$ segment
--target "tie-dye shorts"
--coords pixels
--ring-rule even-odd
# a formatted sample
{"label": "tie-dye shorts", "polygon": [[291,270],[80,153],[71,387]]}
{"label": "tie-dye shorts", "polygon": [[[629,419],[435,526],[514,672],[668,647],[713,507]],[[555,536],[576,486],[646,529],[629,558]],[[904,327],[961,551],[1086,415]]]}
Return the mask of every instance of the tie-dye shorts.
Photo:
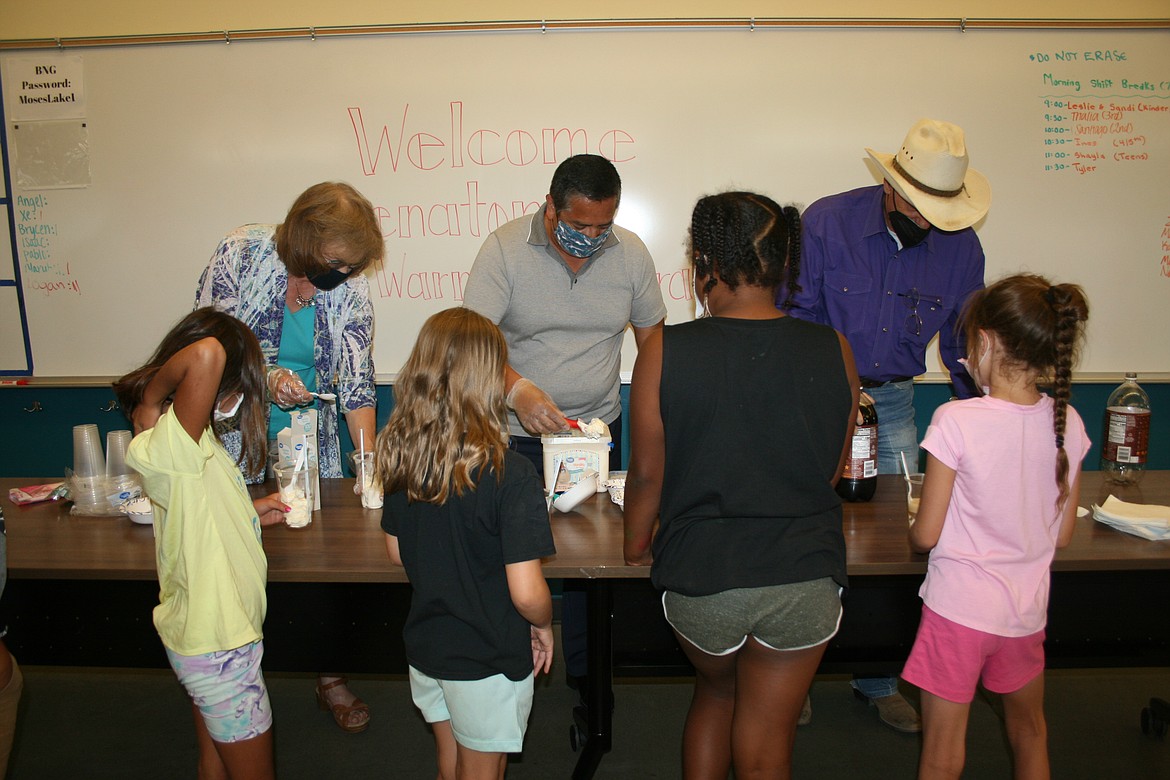
{"label": "tie-dye shorts", "polygon": [[201,714],[209,734],[214,741],[226,743],[242,741],[261,735],[272,727],[272,716],[269,697],[261,669],[264,642],[258,641],[235,649],[192,656],[185,656],[166,650],[169,661],[177,676]]}

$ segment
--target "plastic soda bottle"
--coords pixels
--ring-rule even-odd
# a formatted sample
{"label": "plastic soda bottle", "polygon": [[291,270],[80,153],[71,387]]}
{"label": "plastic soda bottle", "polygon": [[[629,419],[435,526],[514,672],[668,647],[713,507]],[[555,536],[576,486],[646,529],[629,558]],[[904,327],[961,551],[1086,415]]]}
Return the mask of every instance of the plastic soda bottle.
{"label": "plastic soda bottle", "polygon": [[836,486],[836,491],[845,501],[869,501],[874,495],[877,483],[877,463],[878,419],[876,410],[869,396],[862,392],[860,399],[858,412],[860,421],[856,426],[852,437],[849,455],[847,456],[843,473]]}
{"label": "plastic soda bottle", "polygon": [[1106,481],[1122,484],[1134,484],[1140,481],[1146,468],[1149,433],[1151,414],[1148,394],[1138,385],[1136,372],[1126,372],[1125,381],[1109,395],[1105,415],[1104,432],[1100,466],[1105,475]]}

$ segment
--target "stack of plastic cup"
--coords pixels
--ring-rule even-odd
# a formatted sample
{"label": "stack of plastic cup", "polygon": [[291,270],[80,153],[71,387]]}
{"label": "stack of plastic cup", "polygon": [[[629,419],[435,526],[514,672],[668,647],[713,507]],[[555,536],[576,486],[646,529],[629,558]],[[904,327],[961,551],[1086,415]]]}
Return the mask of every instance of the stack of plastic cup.
{"label": "stack of plastic cup", "polygon": [[73,426],[74,462],[70,490],[75,510],[80,513],[102,513],[108,506],[106,499],[106,465],[96,423]]}
{"label": "stack of plastic cup", "polygon": [[94,424],[74,425],[73,432],[74,454],[74,474],[78,477],[105,476],[105,462],[99,437],[98,426]]}
{"label": "stack of plastic cup", "polygon": [[107,434],[106,471],[108,497],[115,507],[141,494],[141,483],[138,476],[126,463],[126,455],[133,433],[129,430],[114,430]]}
{"label": "stack of plastic cup", "polygon": [[105,472],[107,476],[114,477],[131,474],[132,470],[126,464],[125,458],[128,447],[133,435],[130,430],[114,430],[107,433],[106,456],[106,467]]}

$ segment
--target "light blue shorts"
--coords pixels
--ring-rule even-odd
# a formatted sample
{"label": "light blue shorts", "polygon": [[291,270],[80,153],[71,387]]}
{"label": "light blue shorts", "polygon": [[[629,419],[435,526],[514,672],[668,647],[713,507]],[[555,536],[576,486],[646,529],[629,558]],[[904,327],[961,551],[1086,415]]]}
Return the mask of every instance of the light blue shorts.
{"label": "light blue shorts", "polygon": [[183,656],[166,649],[169,662],[200,713],[211,737],[215,742],[228,743],[242,741],[261,735],[272,727],[272,715],[269,697],[261,669],[263,650],[262,640],[231,650],[214,652],[196,656]]}
{"label": "light blue shorts", "polygon": [[467,748],[481,752],[496,753],[517,753],[521,751],[533,700],[534,674],[520,681],[513,681],[501,674],[480,680],[466,681],[449,681],[432,678],[411,666],[409,670],[412,697],[427,723],[449,721],[456,741]]}

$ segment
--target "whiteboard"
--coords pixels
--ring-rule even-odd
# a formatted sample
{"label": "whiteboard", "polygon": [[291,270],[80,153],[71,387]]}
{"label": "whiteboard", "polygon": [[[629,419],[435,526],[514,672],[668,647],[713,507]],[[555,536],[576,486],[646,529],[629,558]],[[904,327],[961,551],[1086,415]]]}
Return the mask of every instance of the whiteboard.
{"label": "whiteboard", "polygon": [[[1021,268],[1085,286],[1092,308],[1084,372],[1169,372],[1165,342],[1170,320],[1170,34],[1163,31],[707,30],[695,28],[341,38],[80,49],[90,183],[74,189],[23,189],[9,176],[14,202],[38,204],[36,209],[15,209],[14,230],[35,225],[47,242],[16,250],[37,376],[112,376],[138,365],[192,302],[197,279],[222,235],[244,222],[279,222],[297,194],[318,180],[348,180],[375,203],[386,238],[386,260],[370,277],[376,320],[374,362],[384,381],[399,370],[425,317],[461,302],[463,284],[481,242],[496,225],[539,207],[557,162],[572,152],[597,152],[616,160],[625,187],[617,222],[641,235],[654,255],[671,323],[692,317],[692,289],[683,254],[690,211],[698,196],[730,188],[752,189],[803,206],[822,196],[878,182],[863,147],[892,152],[918,117],[942,118],[965,127],[973,166],[989,177],[994,192],[990,214],[977,228],[987,254],[989,279]],[[0,69],[69,57],[79,50],[0,57]],[[5,81],[6,117],[12,114],[13,88]],[[10,147],[16,147],[14,119],[5,119]],[[624,368],[633,364],[630,338]]]}

